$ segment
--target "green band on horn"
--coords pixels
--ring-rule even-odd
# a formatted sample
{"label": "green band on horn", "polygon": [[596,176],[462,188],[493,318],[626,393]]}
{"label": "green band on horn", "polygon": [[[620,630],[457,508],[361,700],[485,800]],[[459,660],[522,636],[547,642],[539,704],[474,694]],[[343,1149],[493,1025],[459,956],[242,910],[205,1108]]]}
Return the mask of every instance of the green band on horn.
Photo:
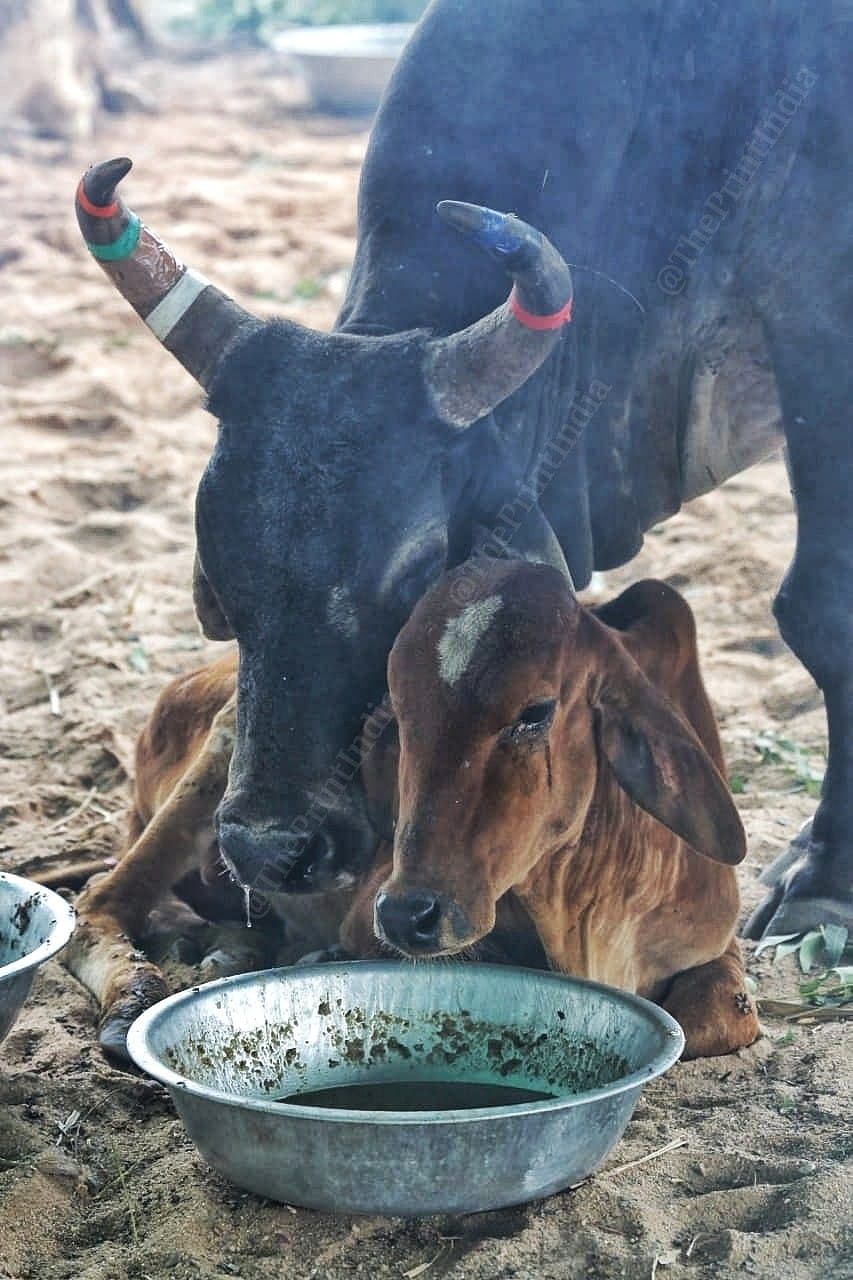
{"label": "green band on horn", "polygon": [[106,245],[87,243],[87,247],[94,257],[101,261],[118,261],[130,256],[134,251],[139,241],[142,223],[137,215],[131,213],[129,223],[116,241]]}

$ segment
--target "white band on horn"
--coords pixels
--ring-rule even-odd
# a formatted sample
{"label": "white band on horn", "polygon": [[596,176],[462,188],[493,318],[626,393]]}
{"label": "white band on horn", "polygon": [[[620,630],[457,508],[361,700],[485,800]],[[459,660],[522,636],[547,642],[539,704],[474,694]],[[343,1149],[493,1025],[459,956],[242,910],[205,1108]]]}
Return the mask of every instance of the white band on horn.
{"label": "white band on horn", "polygon": [[145,323],[160,341],[164,341],[178,322],[197,298],[210,283],[206,278],[188,268],[178,281],[145,318]]}

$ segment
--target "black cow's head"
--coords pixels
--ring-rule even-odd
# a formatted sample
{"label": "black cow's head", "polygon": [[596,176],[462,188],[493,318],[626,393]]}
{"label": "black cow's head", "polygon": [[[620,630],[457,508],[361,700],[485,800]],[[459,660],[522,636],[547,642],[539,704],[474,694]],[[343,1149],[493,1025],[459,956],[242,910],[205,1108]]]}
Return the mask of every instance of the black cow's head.
{"label": "black cow's head", "polygon": [[[241,880],[273,891],[306,892],[349,882],[376,844],[358,782],[358,740],[365,714],[382,699],[386,657],[411,608],[444,568],[469,554],[476,532],[512,494],[497,434],[481,427],[477,448],[495,453],[473,483],[468,430],[525,382],[551,352],[570,309],[571,281],[566,265],[544,237],[513,216],[449,201],[438,212],[502,262],[515,282],[509,301],[465,330],[437,339],[422,330],[383,337],[317,333],[288,322],[261,324],[194,273],[184,270],[113,194],[129,163],[113,161],[89,171],[78,192],[78,216],[93,253],[152,329],[209,391],[209,408],[221,420],[217,445],[198,489],[194,597],[204,631],[217,640],[235,636],[239,645],[237,732],[228,786],[217,816],[221,850]],[[536,507],[527,513],[515,550],[566,568],[556,539]]]}

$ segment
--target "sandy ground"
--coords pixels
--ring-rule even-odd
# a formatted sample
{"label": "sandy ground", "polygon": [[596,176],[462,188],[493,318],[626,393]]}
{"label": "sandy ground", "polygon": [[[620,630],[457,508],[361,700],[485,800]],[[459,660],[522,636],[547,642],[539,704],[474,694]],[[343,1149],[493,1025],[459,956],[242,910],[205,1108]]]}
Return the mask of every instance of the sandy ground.
{"label": "sandy ground", "polygon": [[[62,851],[113,853],[120,846],[133,739],[165,680],[215,652],[199,638],[190,600],[193,491],[215,434],[194,383],[153,341],[83,251],[70,207],[77,176],[90,160],[129,152],[138,165],[129,184],[132,202],[180,253],[259,313],[279,312],[322,328],[334,319],[352,249],[355,186],[366,136],[362,129],[307,115],[296,86],[263,59],[145,68],[138,87],[159,101],[162,112],[103,123],[95,143],[72,153],[14,135],[0,161],[0,252],[4,305],[0,337],[0,419],[3,442],[0,541],[0,661],[3,699],[0,863],[21,870]],[[440,1220],[338,1219],[265,1202],[228,1186],[197,1157],[161,1088],[105,1062],[94,1041],[94,1009],[87,995],[55,961],[40,973],[31,999],[0,1053],[0,1275],[24,1280],[127,1280],[389,1276],[496,1280],[500,1277],[720,1278],[748,1275],[796,1280],[852,1277],[850,1027],[836,1021],[809,1028],[767,1019],[762,1041],[736,1056],[680,1066],[648,1089],[623,1141],[593,1180],[546,1202],[498,1213]],[[776,459],[735,480],[650,536],[640,560],[603,584],[606,592],[651,572],[682,587],[697,613],[703,658],[751,846],[741,877],[745,909],[759,900],[757,873],[814,807],[791,767],[764,761],[755,739],[773,733],[797,743],[820,764],[825,728],[818,693],[778,638],[770,613],[771,596],[792,550],[794,523],[783,464]],[[794,965],[762,958],[749,963],[762,995],[797,992]],[[619,1169],[676,1140],[682,1144],[642,1165]]]}

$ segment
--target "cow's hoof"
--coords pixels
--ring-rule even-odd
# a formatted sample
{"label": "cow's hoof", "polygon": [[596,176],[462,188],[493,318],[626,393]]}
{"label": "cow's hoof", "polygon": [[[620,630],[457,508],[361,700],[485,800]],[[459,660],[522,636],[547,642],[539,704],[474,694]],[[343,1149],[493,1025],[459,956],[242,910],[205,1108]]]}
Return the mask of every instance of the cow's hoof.
{"label": "cow's hoof", "polygon": [[108,1014],[99,1025],[98,1040],[101,1047],[107,1055],[122,1062],[129,1063],[131,1060],[127,1050],[126,1039],[129,1028],[136,1015],[127,1018],[117,1014]]}
{"label": "cow's hoof", "polygon": [[98,1029],[98,1041],[105,1053],[111,1057],[125,1063],[131,1062],[127,1047],[127,1035],[131,1025],[144,1011],[168,995],[169,990],[162,978],[146,975],[145,981],[140,985],[140,989],[129,993],[115,1001],[103,1014]]}
{"label": "cow's hoof", "polygon": [[811,825],[809,821],[792,843],[762,874],[761,881],[770,886],[770,891],[748,920],[743,930],[743,936],[752,939],[806,933],[824,924],[843,925],[853,936],[853,890],[849,874],[837,873],[822,843],[811,841]]}

